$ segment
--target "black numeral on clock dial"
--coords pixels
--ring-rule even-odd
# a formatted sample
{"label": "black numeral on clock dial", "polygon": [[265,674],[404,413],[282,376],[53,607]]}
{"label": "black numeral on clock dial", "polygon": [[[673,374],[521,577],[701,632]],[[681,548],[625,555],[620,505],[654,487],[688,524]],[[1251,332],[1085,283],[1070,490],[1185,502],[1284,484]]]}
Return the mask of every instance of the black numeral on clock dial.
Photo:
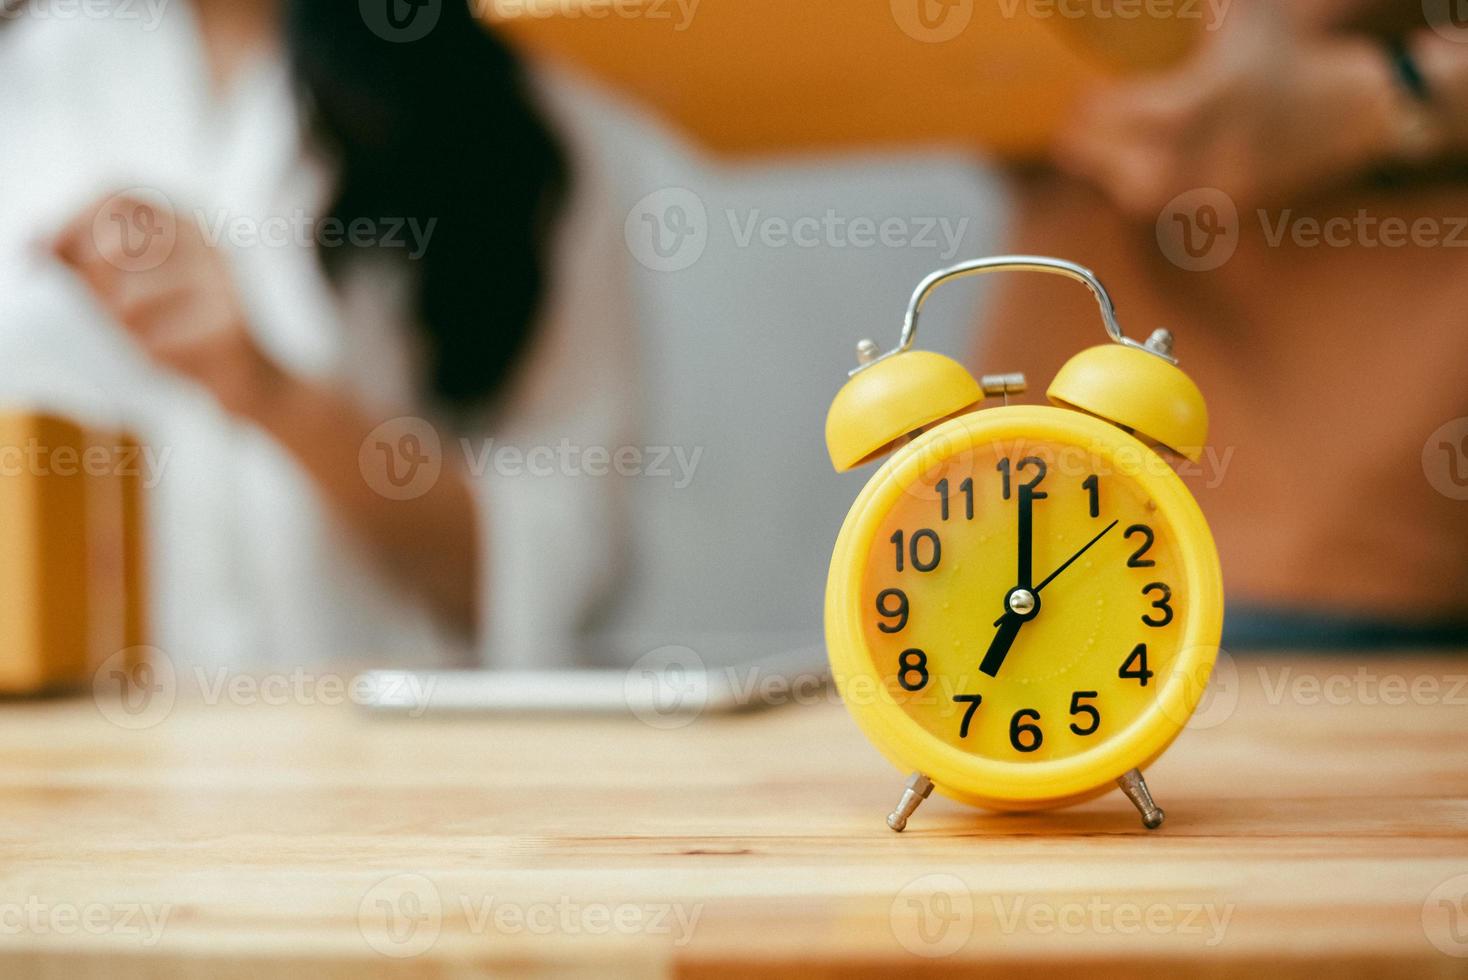
{"label": "black numeral on clock dial", "polygon": [[926,686],[929,680],[928,660],[925,651],[918,649],[907,649],[898,658],[898,682],[903,689],[911,692],[920,690]]}
{"label": "black numeral on clock dial", "polygon": [[968,736],[972,719],[977,708],[982,702],[982,695],[976,694],[962,694],[953,696],[953,701],[957,703],[964,703],[968,705],[960,722],[959,737],[964,739]]}
{"label": "black numeral on clock dial", "polygon": [[878,623],[878,629],[886,633],[897,633],[906,627],[909,617],[909,603],[906,595],[901,589],[889,588],[879,593],[876,598],[876,610],[884,619],[895,620],[895,624],[890,622]]}
{"label": "black numeral on clock dial", "polygon": [[1159,610],[1159,616],[1152,613],[1145,613],[1141,618],[1143,623],[1150,627],[1159,628],[1170,624],[1174,617],[1174,611],[1170,604],[1172,592],[1169,586],[1161,582],[1153,582],[1145,586],[1142,590],[1142,595],[1147,596],[1154,592],[1160,593],[1160,598],[1155,599],[1152,603],[1153,609]]}
{"label": "black numeral on clock dial", "polygon": [[1033,709],[1021,709],[1012,716],[1009,734],[1012,747],[1019,752],[1026,753],[1032,752],[1040,748],[1043,742],[1043,733],[1039,727],[1033,723],[1040,720],[1040,713]]}
{"label": "black numeral on clock dial", "polygon": [[[941,556],[941,542],[936,532],[931,529],[924,528],[914,532],[907,541],[907,556],[913,568],[920,572],[930,572],[938,566]],[[889,539],[895,548],[895,563],[896,571],[900,572],[904,570],[904,533],[899,529]]]}
{"label": "black numeral on clock dial", "polygon": [[1128,558],[1127,566],[1134,568],[1153,567],[1157,563],[1153,560],[1144,558],[1154,543],[1155,539],[1153,530],[1145,524],[1135,524],[1128,527],[1124,536],[1129,540],[1135,535],[1142,535],[1143,541],[1139,548]]}
{"label": "black numeral on clock dial", "polygon": [[[972,520],[974,516],[974,495],[972,478],[965,478],[959,485],[959,491],[964,497],[964,511],[966,520]],[[950,514],[950,485],[948,479],[944,478],[935,485],[940,497],[940,516],[943,521],[949,520]]]}
{"label": "black numeral on clock dial", "polygon": [[1102,720],[1099,711],[1094,705],[1082,702],[1094,699],[1099,695],[1097,691],[1075,691],[1073,695],[1070,708],[1070,714],[1074,717],[1084,715],[1090,722],[1083,726],[1073,722],[1069,725],[1070,731],[1079,736],[1087,736],[1096,732]]}
{"label": "black numeral on clock dial", "polygon": [[1099,484],[1097,475],[1093,474],[1082,482],[1082,488],[1088,492],[1089,516],[1093,518],[1099,517]]}
{"label": "black numeral on clock dial", "polygon": [[1011,479],[1011,470],[1022,471],[1028,468],[1035,468],[1034,477],[1020,486],[1031,491],[1030,499],[1043,499],[1049,495],[1034,489],[1046,476],[1047,466],[1043,459],[1036,457],[1026,457],[1021,459],[1017,465],[1012,467],[1010,458],[1004,458],[995,465],[1002,477],[1002,497],[1006,500],[1010,499],[1012,494]]}
{"label": "black numeral on clock dial", "polygon": [[1138,643],[1132,650],[1120,667],[1117,676],[1123,679],[1136,679],[1142,687],[1146,687],[1154,672],[1148,668],[1148,657],[1146,643]]}

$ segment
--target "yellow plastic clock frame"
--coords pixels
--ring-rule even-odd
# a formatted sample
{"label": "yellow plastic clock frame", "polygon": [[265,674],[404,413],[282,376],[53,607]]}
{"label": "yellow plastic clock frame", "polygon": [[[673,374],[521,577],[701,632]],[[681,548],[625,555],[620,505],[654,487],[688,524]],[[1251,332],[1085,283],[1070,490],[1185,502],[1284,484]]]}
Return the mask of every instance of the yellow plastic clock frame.
{"label": "yellow plastic clock frame", "polygon": [[[885,462],[856,498],[837,538],[828,578],[825,613],[826,640],[833,674],[843,700],[863,732],[896,767],[926,774],[942,794],[969,804],[1004,810],[1044,809],[1080,802],[1113,789],[1116,779],[1133,768],[1144,769],[1172,743],[1198,705],[1217,654],[1223,615],[1223,592],[1220,565],[1211,533],[1195,499],[1171,468],[1126,466],[1117,462],[1119,453],[1134,461],[1155,452],[1133,436],[1108,422],[1071,409],[1041,406],[1014,406],[979,410],[945,422],[923,433]],[[1120,734],[1084,753],[1057,760],[1008,762],[970,755],[929,734],[889,695],[863,636],[862,578],[878,527],[902,494],[937,463],[971,447],[1015,438],[1082,446],[1120,470],[1151,496],[1174,530],[1191,602],[1179,650],[1153,703]],[[869,690],[857,693],[850,688],[855,678],[868,678]]]}

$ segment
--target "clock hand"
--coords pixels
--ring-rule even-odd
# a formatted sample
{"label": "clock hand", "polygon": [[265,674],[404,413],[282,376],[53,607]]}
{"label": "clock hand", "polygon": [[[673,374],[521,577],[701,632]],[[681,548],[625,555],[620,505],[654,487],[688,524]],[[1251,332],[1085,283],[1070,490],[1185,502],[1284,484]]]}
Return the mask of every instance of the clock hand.
{"label": "clock hand", "polygon": [[1018,529],[1017,588],[1028,590],[1032,589],[1033,569],[1033,489],[1023,485],[1018,488]]}
{"label": "clock hand", "polygon": [[[1112,529],[1117,525],[1118,521],[1114,519],[1110,524],[1095,536],[1036,586],[1032,591],[1034,595],[1038,596],[1042,589],[1084,554]],[[1005,614],[993,624],[998,627],[1010,613]]]}
{"label": "clock hand", "polygon": [[[1010,650],[1022,624],[1036,613],[1031,584],[1033,576],[1033,488],[1022,485],[1018,488],[1017,567],[1017,584],[1006,597],[1007,612],[994,624],[999,628],[980,665],[980,671],[992,677],[996,676]],[[1015,606],[1015,595],[1026,597],[1028,605]]]}
{"label": "clock hand", "polygon": [[979,668],[981,672],[995,678],[1009,652],[1019,631],[1025,620],[1015,613],[1007,613],[995,624],[1000,627],[989,647]]}
{"label": "clock hand", "polygon": [[1079,558],[1117,525],[1118,521],[1114,520],[1100,532],[1042,581],[1033,591],[1037,594],[1056,577]]}

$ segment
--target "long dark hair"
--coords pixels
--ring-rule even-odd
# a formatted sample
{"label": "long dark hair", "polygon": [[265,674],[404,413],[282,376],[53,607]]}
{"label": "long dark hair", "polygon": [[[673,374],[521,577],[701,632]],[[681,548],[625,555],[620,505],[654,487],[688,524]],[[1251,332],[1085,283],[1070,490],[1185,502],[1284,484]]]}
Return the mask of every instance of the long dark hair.
{"label": "long dark hair", "polygon": [[520,63],[513,53],[474,19],[465,0],[285,0],[285,30],[292,66],[314,134],[335,154],[339,177],[330,215],[338,229],[365,218],[374,228],[415,219],[428,245],[415,262],[401,244],[319,248],[327,274],[336,279],[365,246],[394,254],[414,272],[415,317],[425,333],[428,373],[424,387],[449,407],[466,408],[485,403],[504,383],[531,335],[544,289],[551,223],[566,193],[568,177],[564,153],[530,99]]}

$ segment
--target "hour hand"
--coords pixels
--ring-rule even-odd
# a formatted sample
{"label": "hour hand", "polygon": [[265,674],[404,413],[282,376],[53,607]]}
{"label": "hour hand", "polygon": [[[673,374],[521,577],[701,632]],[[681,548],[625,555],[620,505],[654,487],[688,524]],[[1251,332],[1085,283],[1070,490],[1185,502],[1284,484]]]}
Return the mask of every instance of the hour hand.
{"label": "hour hand", "polygon": [[996,677],[1005,660],[1024,621],[1022,617],[1012,611],[1000,618],[997,631],[979,667],[981,672],[991,677]]}

